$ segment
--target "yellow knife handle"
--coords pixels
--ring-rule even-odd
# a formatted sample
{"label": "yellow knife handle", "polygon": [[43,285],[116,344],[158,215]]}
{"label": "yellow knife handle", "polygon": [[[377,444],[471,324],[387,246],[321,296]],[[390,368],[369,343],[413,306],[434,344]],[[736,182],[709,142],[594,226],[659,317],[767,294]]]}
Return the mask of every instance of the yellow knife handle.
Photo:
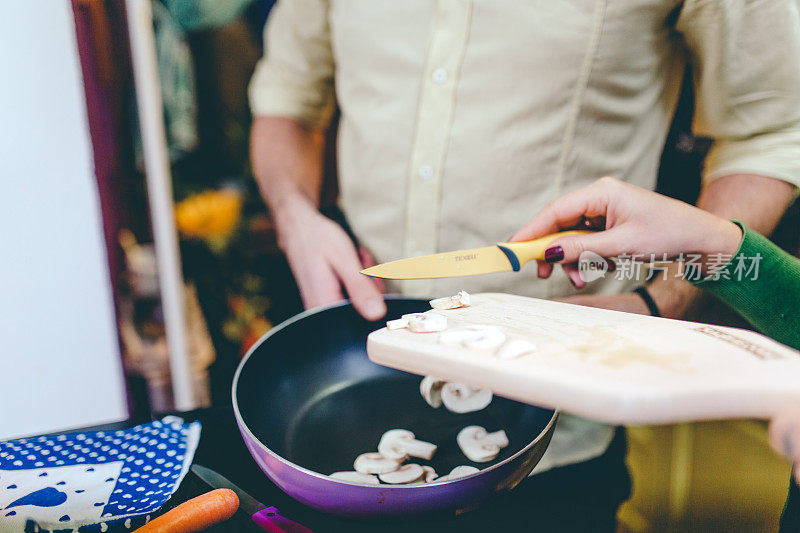
{"label": "yellow knife handle", "polygon": [[544,253],[552,241],[565,236],[586,234],[593,232],[582,230],[570,230],[556,233],[535,239],[526,241],[512,242],[500,242],[496,244],[507,256],[514,272],[519,271],[523,265],[532,260],[544,260]]}

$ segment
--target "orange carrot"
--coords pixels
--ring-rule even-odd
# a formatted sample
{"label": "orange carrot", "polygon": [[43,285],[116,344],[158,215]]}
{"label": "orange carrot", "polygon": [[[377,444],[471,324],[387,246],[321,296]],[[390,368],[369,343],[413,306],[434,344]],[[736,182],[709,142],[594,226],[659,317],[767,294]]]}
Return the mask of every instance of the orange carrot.
{"label": "orange carrot", "polygon": [[221,488],[209,492],[182,503],[173,509],[138,529],[134,533],[193,533],[202,531],[218,523],[228,520],[238,510],[239,500],[237,496],[232,490]]}

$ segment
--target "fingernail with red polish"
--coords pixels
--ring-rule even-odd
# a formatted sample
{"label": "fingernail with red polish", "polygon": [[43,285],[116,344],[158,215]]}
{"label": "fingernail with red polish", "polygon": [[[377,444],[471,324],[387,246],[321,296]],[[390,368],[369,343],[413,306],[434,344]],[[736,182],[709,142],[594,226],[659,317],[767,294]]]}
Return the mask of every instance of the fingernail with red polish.
{"label": "fingernail with red polish", "polygon": [[560,246],[556,246],[546,249],[544,253],[544,258],[547,263],[555,263],[564,259],[564,249]]}
{"label": "fingernail with red polish", "polygon": [[607,259],[608,268],[608,272],[614,272],[616,269],[616,264],[614,260],[612,259]]}

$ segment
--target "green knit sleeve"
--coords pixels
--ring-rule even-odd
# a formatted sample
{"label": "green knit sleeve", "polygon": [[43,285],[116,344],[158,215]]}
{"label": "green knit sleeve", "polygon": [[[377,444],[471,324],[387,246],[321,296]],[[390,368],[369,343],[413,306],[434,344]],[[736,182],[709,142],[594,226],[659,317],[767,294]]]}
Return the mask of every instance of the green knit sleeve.
{"label": "green knit sleeve", "polygon": [[727,263],[712,276],[699,281],[692,281],[693,284],[715,295],[738,312],[762,333],[793,348],[800,349],[800,259],[792,256],[761,235],[737,222],[743,232],[743,239],[738,250]]}

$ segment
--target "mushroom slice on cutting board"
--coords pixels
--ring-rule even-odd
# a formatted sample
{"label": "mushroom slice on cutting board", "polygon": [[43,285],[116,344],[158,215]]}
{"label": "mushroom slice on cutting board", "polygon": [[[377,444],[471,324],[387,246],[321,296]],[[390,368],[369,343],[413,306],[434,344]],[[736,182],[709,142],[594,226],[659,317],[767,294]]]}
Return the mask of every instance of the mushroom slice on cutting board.
{"label": "mushroom slice on cutting board", "polygon": [[497,357],[500,359],[507,360],[517,358],[532,353],[536,351],[536,346],[532,343],[524,339],[511,339],[497,351]]}
{"label": "mushroom slice on cutting board", "polygon": [[354,460],[354,471],[364,474],[384,474],[398,470],[402,461],[388,458],[377,452],[363,453]]}
{"label": "mushroom slice on cutting board", "polygon": [[389,484],[406,484],[415,482],[421,479],[425,474],[422,466],[414,463],[409,463],[392,472],[381,474],[379,476],[380,481]]}
{"label": "mushroom slice on cutting board", "polygon": [[353,471],[341,471],[333,473],[329,477],[335,479],[349,482],[373,485],[379,485],[380,482],[377,476]]}
{"label": "mushroom slice on cutting board", "polygon": [[388,458],[403,461],[409,456],[430,460],[433,456],[437,448],[435,444],[415,439],[415,435],[410,431],[403,429],[392,429],[383,434],[378,445],[378,453]]}
{"label": "mushroom slice on cutting board", "polygon": [[478,426],[467,426],[458,433],[457,438],[457,442],[464,455],[472,461],[477,462],[486,462],[495,458],[499,453],[501,448],[508,446],[509,442],[506,433],[502,430],[492,433],[488,433],[485,428]]}
{"label": "mushroom slice on cutting board", "polygon": [[437,408],[442,405],[441,392],[443,387],[447,382],[444,380],[431,376],[425,376],[420,383],[420,392],[424,400],[432,407]]}
{"label": "mushroom slice on cutting board", "polygon": [[408,317],[408,330],[418,333],[428,333],[444,331],[447,327],[447,318],[443,315],[436,313],[415,313],[417,314],[404,315],[403,318]]}
{"label": "mushroom slice on cutting board", "polygon": [[475,388],[462,383],[448,382],[442,387],[441,394],[441,399],[446,408],[452,412],[459,413],[467,413],[481,410],[488,406],[492,401],[493,393],[488,389]]}
{"label": "mushroom slice on cutting board", "polygon": [[505,341],[506,337],[501,327],[490,325],[470,324],[442,332],[439,337],[439,342],[443,344],[459,344],[467,349],[479,351],[490,351],[495,349],[502,345]]}
{"label": "mushroom slice on cutting board", "polygon": [[433,309],[443,310],[454,309],[469,306],[470,304],[470,296],[467,292],[462,290],[457,294],[453,296],[434,299],[429,302]]}
{"label": "mushroom slice on cutting board", "polygon": [[480,471],[478,468],[471,466],[464,465],[455,467],[449,474],[438,478],[437,481],[449,481],[467,476],[476,473]]}
{"label": "mushroom slice on cutting board", "polygon": [[402,318],[387,321],[386,324],[387,329],[391,330],[404,329],[408,327],[409,319],[401,317]]}

